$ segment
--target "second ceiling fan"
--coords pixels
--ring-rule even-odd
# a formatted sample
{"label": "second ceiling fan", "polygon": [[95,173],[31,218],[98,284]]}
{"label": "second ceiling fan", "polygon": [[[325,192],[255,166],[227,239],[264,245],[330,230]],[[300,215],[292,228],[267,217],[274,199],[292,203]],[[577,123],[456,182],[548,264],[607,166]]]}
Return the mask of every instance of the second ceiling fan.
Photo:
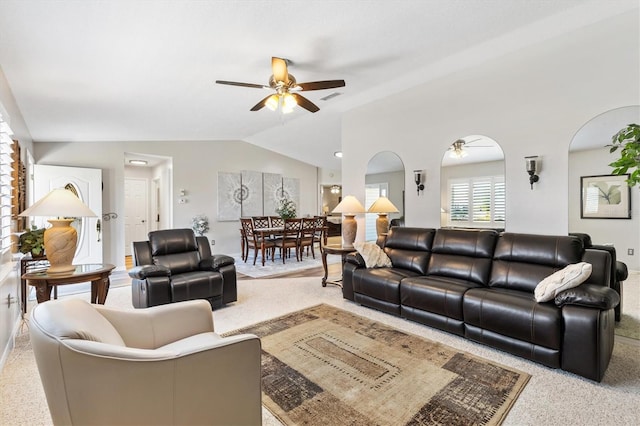
{"label": "second ceiling fan", "polygon": [[332,80],[298,83],[295,78],[288,71],[287,59],[272,57],[272,74],[269,80],[269,85],[264,85],[220,80],[216,80],[217,84],[254,88],[263,88],[275,90],[275,93],[267,96],[250,109],[255,112],[265,107],[275,111],[279,106],[283,113],[287,113],[292,112],[294,107],[297,105],[313,113],[319,111],[319,107],[297,92],[336,88],[345,86],[345,80]]}

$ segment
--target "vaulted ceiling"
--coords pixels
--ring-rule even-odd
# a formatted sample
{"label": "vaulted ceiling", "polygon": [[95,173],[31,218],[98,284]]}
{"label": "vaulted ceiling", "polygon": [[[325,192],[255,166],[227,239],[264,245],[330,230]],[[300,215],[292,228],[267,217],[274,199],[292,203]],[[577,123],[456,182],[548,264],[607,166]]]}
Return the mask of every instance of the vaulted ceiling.
{"label": "vaulted ceiling", "polygon": [[[402,1],[352,0],[142,1],[138,0],[86,1],[0,0],[0,64],[34,141],[83,141],[243,140],[320,167],[339,169],[341,165],[332,153],[341,149],[340,125],[342,115],[349,110],[492,58],[638,6],[636,0],[491,0],[406,0]],[[288,116],[265,109],[253,113],[248,110],[270,92],[260,89],[215,85],[214,80],[231,80],[268,85],[272,55],[289,59],[289,71],[301,82],[344,78],[347,87],[304,93],[321,108],[315,115],[299,107]]]}

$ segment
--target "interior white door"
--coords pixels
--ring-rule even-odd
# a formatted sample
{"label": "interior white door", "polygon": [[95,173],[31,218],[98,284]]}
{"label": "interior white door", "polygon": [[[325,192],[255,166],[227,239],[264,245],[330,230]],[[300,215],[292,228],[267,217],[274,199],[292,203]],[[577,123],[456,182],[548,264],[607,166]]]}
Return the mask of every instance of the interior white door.
{"label": "interior white door", "polygon": [[124,188],[125,192],[125,255],[131,255],[131,245],[133,241],[143,241],[147,240],[147,235],[149,231],[148,210],[149,203],[148,198],[148,182],[146,179],[132,178],[125,178]]}
{"label": "interior white door", "polygon": [[[78,243],[73,264],[103,263],[102,233],[100,229],[102,225],[102,169],[94,169],[62,166],[40,165],[34,165],[34,200],[36,201],[48,194],[52,190],[58,188],[73,188],[78,196],[98,217],[80,218],[72,223],[78,233]],[[37,218],[42,226],[49,226],[45,218]]]}

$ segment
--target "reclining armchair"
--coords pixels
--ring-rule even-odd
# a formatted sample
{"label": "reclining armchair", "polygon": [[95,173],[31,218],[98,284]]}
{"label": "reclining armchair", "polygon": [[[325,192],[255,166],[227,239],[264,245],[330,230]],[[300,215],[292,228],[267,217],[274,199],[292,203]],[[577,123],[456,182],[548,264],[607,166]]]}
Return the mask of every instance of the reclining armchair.
{"label": "reclining armchair", "polygon": [[57,425],[124,425],[151,425],[168,424],[191,425],[261,425],[261,343],[257,336],[249,334],[222,337],[215,333],[210,305],[202,300],[188,301],[141,310],[108,308],[101,305],[93,305],[81,299],[67,298],[39,304],[31,311],[30,334],[34,354],[53,422]]}
{"label": "reclining armchair", "polygon": [[134,266],[129,272],[132,282],[132,301],[135,308],[143,308],[175,302],[197,299],[208,300],[212,309],[237,300],[236,272],[233,257],[222,255],[212,255],[208,239],[203,236],[196,237],[192,229],[172,229],[149,232],[149,241],[132,242],[132,258]]}

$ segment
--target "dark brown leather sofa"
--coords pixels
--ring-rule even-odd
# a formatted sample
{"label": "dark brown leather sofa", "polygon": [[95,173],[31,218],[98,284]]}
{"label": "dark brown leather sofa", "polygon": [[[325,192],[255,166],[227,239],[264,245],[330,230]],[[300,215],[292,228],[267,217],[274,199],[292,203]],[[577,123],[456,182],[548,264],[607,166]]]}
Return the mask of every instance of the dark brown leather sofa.
{"label": "dark brown leather sofa", "polygon": [[[360,304],[449,332],[540,363],[553,368],[559,368],[597,381],[601,380],[610,360],[614,341],[614,308],[619,302],[619,296],[610,286],[611,257],[607,251],[586,249],[578,237],[506,233],[489,230],[430,229],[393,227],[382,244],[392,263],[392,267],[368,269],[358,252],[347,255],[343,270],[343,296]],[[593,271],[589,279],[579,286],[561,293],[551,302],[539,303],[535,300],[534,289],[541,280],[568,265],[581,261],[591,262]]]}
{"label": "dark brown leather sofa", "polygon": [[132,282],[132,299],[134,308],[143,308],[187,300],[200,299],[207,300],[215,308],[237,300],[236,272],[233,257],[222,255],[212,255],[208,239],[203,236],[196,237],[192,229],[172,229],[168,230],[153,231],[148,234],[149,241],[132,242],[132,258],[134,266],[129,272]]}

